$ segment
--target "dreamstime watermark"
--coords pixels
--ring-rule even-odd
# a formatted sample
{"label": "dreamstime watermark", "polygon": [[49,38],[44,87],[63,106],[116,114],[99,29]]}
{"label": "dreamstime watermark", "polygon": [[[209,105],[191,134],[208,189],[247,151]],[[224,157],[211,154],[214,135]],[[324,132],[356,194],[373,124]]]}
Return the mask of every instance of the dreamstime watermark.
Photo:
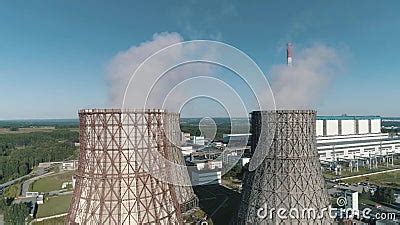
{"label": "dreamstime watermark", "polygon": [[342,197],[338,197],[336,201],[336,202],[339,207],[343,207],[347,205],[347,199],[345,197],[341,196]]}
{"label": "dreamstime watermark", "polygon": [[374,218],[377,220],[396,220],[396,214],[392,212],[381,212],[373,213],[372,209],[367,207],[361,210],[352,208],[342,208],[347,206],[347,199],[344,197],[338,197],[337,200],[337,205],[341,208],[336,208],[331,206],[319,209],[313,208],[305,208],[301,209],[295,208],[268,208],[267,204],[257,210],[257,217],[263,220],[268,219],[278,218],[283,220],[288,219],[313,220],[318,220],[330,218],[331,219],[369,219]]}
{"label": "dreamstime watermark", "polygon": [[261,219],[267,219],[265,218],[273,219],[271,218],[290,219],[303,219],[310,220],[321,219],[325,218],[327,214],[333,211],[333,208],[330,207],[321,209],[322,210],[318,210],[311,208],[306,208],[299,210],[301,209],[293,208],[288,209],[286,208],[270,208],[269,210],[267,206],[258,209],[257,212],[257,217]]}
{"label": "dreamstime watermark", "polygon": [[353,218],[360,219],[369,219],[373,217],[378,220],[395,220],[396,218],[396,213],[390,212],[376,212],[373,216],[373,211],[372,209],[367,207],[362,210],[350,208],[346,206],[348,205],[347,198],[343,196],[336,198],[336,200],[337,206],[341,207],[345,207],[343,208],[339,208],[334,210],[338,212],[334,215],[336,216],[334,217],[339,216],[340,219],[349,219]]}

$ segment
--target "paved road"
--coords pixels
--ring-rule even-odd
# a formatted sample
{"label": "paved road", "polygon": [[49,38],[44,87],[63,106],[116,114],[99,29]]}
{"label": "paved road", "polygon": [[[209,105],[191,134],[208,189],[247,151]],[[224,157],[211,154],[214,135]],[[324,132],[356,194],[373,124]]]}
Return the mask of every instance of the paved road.
{"label": "paved road", "polygon": [[2,184],[0,184],[0,192],[9,186],[13,185],[13,184],[22,180],[26,178],[28,178],[32,176],[39,176],[44,174],[45,173],[45,169],[43,168],[38,168],[38,169],[31,173],[27,175],[22,176],[18,178],[7,182]]}
{"label": "paved road", "polygon": [[6,182],[7,183],[0,184],[0,191],[1,191],[9,186],[13,185],[13,184],[31,176],[30,174],[23,176],[13,180]]}
{"label": "paved road", "polygon": [[39,175],[23,182],[21,191],[21,195],[24,196],[27,194],[25,193],[29,191],[29,186],[35,181],[44,177],[54,174],[54,171],[51,172]]}
{"label": "paved road", "polygon": [[52,196],[57,195],[55,196],[65,195],[72,194],[73,192],[73,191],[57,190],[58,191],[53,191],[46,193],[50,196]]}
{"label": "paved road", "polygon": [[64,214],[60,214],[47,217],[38,218],[31,222],[32,225],[32,222],[36,222],[36,221],[38,222],[54,218],[62,217],[67,215],[69,213],[62,213]]}
{"label": "paved road", "polygon": [[229,199],[228,195],[227,197],[226,195],[225,198],[223,202],[221,202],[221,204],[211,213],[210,217],[214,216],[220,209],[220,208],[224,206],[224,205]]}

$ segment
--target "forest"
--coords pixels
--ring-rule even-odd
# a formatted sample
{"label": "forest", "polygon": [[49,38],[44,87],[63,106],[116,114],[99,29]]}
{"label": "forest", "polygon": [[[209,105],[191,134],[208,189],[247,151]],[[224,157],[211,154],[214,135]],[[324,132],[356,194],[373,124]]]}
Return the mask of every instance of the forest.
{"label": "forest", "polygon": [[0,184],[27,174],[30,173],[33,168],[42,162],[59,161],[76,156],[77,150],[73,143],[78,141],[78,133],[79,132],[67,129],[55,129],[51,132],[14,133],[0,134]]}

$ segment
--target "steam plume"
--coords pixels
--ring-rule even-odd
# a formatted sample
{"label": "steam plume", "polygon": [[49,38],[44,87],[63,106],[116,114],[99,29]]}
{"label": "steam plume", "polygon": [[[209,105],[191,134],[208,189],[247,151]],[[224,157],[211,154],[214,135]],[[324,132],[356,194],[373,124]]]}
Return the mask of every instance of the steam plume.
{"label": "steam plume", "polygon": [[329,87],[332,76],[339,72],[342,64],[340,58],[334,49],[321,44],[318,44],[300,51],[295,55],[293,65],[290,67],[286,65],[276,65],[272,67],[269,73],[271,76],[271,85],[275,97],[277,108],[282,109],[293,109],[316,108],[318,103],[322,100],[324,93]]}

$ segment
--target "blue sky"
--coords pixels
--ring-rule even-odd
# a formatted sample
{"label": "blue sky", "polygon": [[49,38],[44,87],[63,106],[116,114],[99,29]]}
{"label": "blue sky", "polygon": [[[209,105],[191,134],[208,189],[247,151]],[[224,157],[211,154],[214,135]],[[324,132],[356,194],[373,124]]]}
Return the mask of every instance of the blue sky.
{"label": "blue sky", "polygon": [[107,107],[108,87],[105,77],[105,68],[117,53],[151,39],[154,33],[167,32],[178,32],[185,40],[198,39],[216,39],[230,44],[242,50],[252,57],[264,71],[268,71],[271,66],[285,62],[285,42],[294,42],[295,50],[317,43],[322,43],[337,50],[344,59],[344,68],[341,73],[334,77],[317,108],[320,114],[344,114],[400,116],[399,98],[400,94],[400,66],[398,40],[400,40],[400,1],[266,1],[262,3],[256,3],[224,1],[166,1],[155,2],[149,1],[120,1],[116,3],[109,1],[2,1],[0,10],[0,119],[43,118],[74,118],[79,108]]}

